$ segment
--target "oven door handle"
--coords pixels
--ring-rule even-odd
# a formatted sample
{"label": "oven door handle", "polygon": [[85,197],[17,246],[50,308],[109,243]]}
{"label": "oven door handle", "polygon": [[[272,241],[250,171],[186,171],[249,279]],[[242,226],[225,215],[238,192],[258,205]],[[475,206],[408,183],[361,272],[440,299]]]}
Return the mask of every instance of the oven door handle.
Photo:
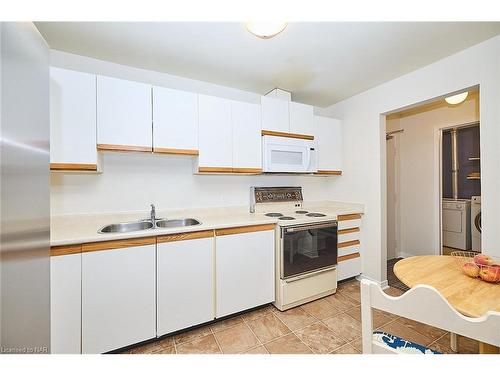
{"label": "oven door handle", "polygon": [[333,221],[329,222],[321,223],[319,224],[305,225],[294,227],[288,227],[283,229],[284,233],[290,233],[309,230],[333,227],[337,227],[337,223],[336,221]]}

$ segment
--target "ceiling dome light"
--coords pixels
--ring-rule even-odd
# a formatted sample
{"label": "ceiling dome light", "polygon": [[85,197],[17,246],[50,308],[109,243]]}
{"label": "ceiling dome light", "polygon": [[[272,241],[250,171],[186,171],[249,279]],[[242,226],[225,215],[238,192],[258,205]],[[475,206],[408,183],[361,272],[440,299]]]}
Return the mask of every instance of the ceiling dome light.
{"label": "ceiling dome light", "polygon": [[467,90],[466,92],[465,92],[448,97],[445,98],[445,100],[448,104],[455,105],[461,103],[467,98],[468,94]]}
{"label": "ceiling dome light", "polygon": [[283,31],[287,26],[287,22],[250,22],[246,24],[246,28],[249,32],[258,37],[264,39],[269,39],[275,36]]}

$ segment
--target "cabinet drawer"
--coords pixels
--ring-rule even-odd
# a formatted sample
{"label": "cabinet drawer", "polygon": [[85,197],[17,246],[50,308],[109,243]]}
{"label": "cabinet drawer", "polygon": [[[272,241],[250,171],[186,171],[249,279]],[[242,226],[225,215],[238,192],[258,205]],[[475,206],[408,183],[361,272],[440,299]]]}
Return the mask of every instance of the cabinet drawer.
{"label": "cabinet drawer", "polygon": [[348,229],[353,228],[359,228],[361,225],[361,219],[352,219],[348,220],[338,220],[338,230]]}
{"label": "cabinet drawer", "polygon": [[340,258],[347,255],[356,253],[360,253],[360,241],[358,240],[348,241],[350,242],[339,243],[338,246],[338,257]]}
{"label": "cabinet drawer", "polygon": [[337,267],[338,273],[338,281],[342,280],[359,275],[361,272],[361,259],[358,252],[357,255],[353,255],[346,257],[350,259],[343,260],[339,257],[339,262]]}
{"label": "cabinet drawer", "polygon": [[342,229],[338,231],[338,242],[339,244],[355,240],[359,240],[360,238],[360,229],[361,228],[357,227],[356,228],[352,228]]}

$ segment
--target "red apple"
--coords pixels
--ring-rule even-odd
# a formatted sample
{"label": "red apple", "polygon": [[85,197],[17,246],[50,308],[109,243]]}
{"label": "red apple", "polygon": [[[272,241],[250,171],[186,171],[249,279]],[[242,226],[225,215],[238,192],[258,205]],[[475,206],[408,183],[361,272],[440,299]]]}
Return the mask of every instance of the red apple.
{"label": "red apple", "polygon": [[486,265],[488,266],[493,264],[494,263],[493,259],[489,256],[484,254],[479,254],[474,256],[474,260],[475,264],[480,265]]}
{"label": "red apple", "polygon": [[464,264],[463,263],[462,269],[465,274],[469,276],[474,278],[479,276],[480,270],[478,266],[474,263],[473,262],[469,262]]}
{"label": "red apple", "polygon": [[496,267],[482,266],[481,269],[479,273],[480,278],[485,281],[490,282],[496,282],[500,281],[500,267]]}

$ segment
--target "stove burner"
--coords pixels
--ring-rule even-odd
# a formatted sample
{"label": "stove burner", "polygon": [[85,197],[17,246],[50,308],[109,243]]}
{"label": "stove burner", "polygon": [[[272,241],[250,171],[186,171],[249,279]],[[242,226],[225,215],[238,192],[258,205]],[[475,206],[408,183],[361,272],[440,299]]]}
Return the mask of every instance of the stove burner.
{"label": "stove burner", "polygon": [[283,216],[279,217],[279,220],[295,220],[295,218],[290,216]]}
{"label": "stove burner", "polygon": [[309,212],[307,211],[303,210],[299,210],[294,212],[297,214],[306,214]]}
{"label": "stove burner", "polygon": [[269,213],[266,213],[265,216],[272,217],[282,217],[283,215],[282,213],[278,213],[273,212]]}
{"label": "stove burner", "polygon": [[327,215],[320,213],[313,213],[315,212],[306,214],[306,216],[311,217],[323,217]]}

